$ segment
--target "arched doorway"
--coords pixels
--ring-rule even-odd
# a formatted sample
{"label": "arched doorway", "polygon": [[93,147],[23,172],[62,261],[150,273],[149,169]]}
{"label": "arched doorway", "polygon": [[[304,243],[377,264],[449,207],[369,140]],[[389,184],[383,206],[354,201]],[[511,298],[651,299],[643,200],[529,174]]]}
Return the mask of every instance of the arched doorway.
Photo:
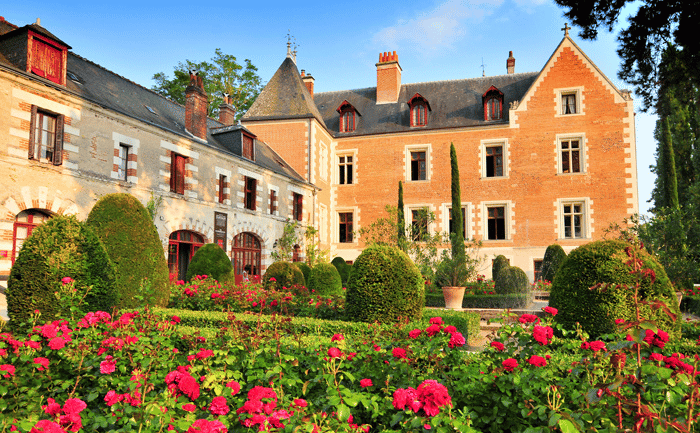
{"label": "arched doorway", "polygon": [[194,254],[205,242],[203,236],[191,231],[181,230],[172,233],[169,238],[168,263],[169,271],[171,279],[184,280],[188,266]]}
{"label": "arched doorway", "polygon": [[245,232],[237,235],[233,238],[232,259],[235,276],[235,281],[237,284],[244,280],[244,272],[252,281],[254,277],[259,280],[261,269],[261,244],[259,240],[254,234]]}
{"label": "arched doorway", "polygon": [[13,247],[11,260],[13,265],[21,247],[24,242],[31,234],[35,228],[52,217],[47,211],[35,209],[28,209],[17,214],[13,227]]}

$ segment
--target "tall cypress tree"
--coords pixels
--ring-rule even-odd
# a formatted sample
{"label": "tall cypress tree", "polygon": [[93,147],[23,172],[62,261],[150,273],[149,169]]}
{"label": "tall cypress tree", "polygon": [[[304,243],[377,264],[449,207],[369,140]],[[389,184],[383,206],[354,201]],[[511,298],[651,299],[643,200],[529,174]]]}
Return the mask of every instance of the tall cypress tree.
{"label": "tall cypress tree", "polygon": [[660,175],[664,176],[665,196],[665,202],[667,206],[675,209],[679,208],[677,175],[676,174],[675,157],[673,147],[673,141],[670,130],[668,120],[664,117],[663,122],[662,148],[664,153],[664,171]]}
{"label": "tall cypress tree", "polygon": [[406,249],[406,240],[405,225],[404,208],[403,191],[402,182],[399,180],[398,191],[397,220],[397,246],[401,249],[405,251]]}
{"label": "tall cypress tree", "polygon": [[456,151],[453,143],[451,143],[450,151],[451,169],[451,190],[452,206],[451,210],[452,218],[452,231],[450,235],[452,250],[452,258],[464,262],[466,255],[464,241],[463,218],[461,208],[461,198],[460,187],[459,170],[457,160]]}

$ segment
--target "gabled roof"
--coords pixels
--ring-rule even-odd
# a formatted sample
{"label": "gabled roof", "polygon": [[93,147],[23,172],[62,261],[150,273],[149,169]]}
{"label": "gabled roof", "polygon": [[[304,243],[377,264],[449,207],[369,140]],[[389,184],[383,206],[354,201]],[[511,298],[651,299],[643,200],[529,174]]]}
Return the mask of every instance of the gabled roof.
{"label": "gabled roof", "polygon": [[245,121],[257,120],[314,118],[325,126],[323,119],[302,79],[295,63],[291,58],[287,57],[248,110],[241,119]]}
{"label": "gabled roof", "polygon": [[[482,95],[493,85],[504,93],[504,106],[508,107],[509,103],[520,100],[537,77],[539,72],[532,72],[479,78],[407,84],[401,86],[397,103],[376,104],[376,87],[362,89],[331,92],[315,93],[314,100],[330,133],[335,136],[350,136],[402,132],[414,130],[409,121],[410,114],[407,102],[416,92],[430,102],[431,114],[427,126],[419,128],[423,131],[436,129],[479,126],[483,125],[508,124],[507,110],[504,110],[505,119],[497,121],[484,121]],[[339,134],[339,117],[336,109],[345,99],[364,115],[353,132]]]}

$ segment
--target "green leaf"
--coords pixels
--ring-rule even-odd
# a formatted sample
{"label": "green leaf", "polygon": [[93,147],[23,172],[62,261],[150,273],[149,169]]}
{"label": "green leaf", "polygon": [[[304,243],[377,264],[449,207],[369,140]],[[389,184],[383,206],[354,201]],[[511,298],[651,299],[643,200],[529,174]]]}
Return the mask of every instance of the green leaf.
{"label": "green leaf", "polygon": [[559,427],[562,431],[562,433],[578,433],[580,432],[576,426],[570,421],[566,419],[561,419],[558,424]]}
{"label": "green leaf", "polygon": [[349,407],[344,404],[340,404],[342,405],[337,406],[337,411],[339,420],[345,422],[343,421],[347,421],[351,413]]}

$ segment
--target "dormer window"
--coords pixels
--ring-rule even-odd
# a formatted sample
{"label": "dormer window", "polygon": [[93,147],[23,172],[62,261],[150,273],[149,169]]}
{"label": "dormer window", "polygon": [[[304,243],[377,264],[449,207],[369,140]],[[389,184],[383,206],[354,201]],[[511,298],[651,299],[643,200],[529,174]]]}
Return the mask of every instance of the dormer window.
{"label": "dormer window", "polygon": [[255,161],[254,142],[254,138],[244,133],[242,135],[242,156],[252,161]]}
{"label": "dormer window", "polygon": [[481,96],[484,104],[484,120],[486,121],[503,120],[503,93],[494,86],[492,86]]}
{"label": "dormer window", "polygon": [[47,79],[61,85],[65,85],[66,75],[66,67],[67,47],[35,32],[30,30],[28,33],[28,49],[29,57],[27,63],[27,71]]}
{"label": "dormer window", "polygon": [[417,93],[408,101],[410,112],[410,127],[423,127],[427,125],[428,119],[428,113],[431,109],[429,104],[427,100],[422,96]]}
{"label": "dormer window", "polygon": [[357,117],[361,114],[346,100],[335,110],[340,114],[339,123],[339,132],[351,132],[355,131],[357,123]]}

